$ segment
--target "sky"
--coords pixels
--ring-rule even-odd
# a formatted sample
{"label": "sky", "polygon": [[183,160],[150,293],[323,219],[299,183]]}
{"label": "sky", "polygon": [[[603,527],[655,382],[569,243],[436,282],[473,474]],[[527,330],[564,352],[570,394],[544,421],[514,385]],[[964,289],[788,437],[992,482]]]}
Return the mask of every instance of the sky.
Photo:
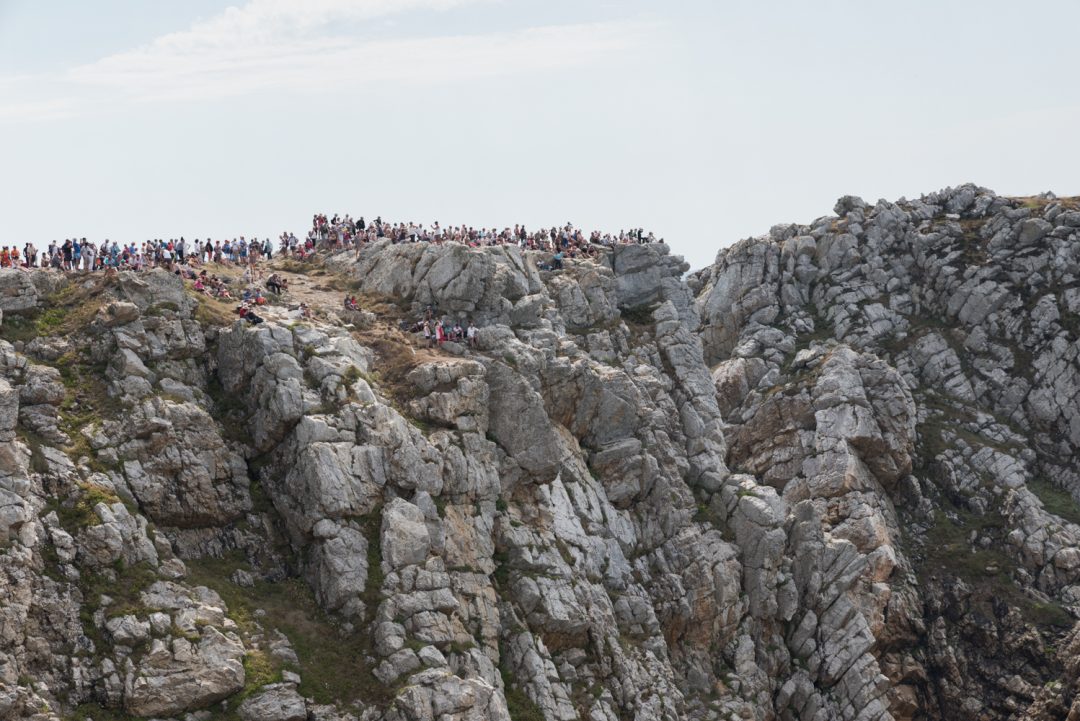
{"label": "sky", "polygon": [[1080,4],[1074,0],[894,2],[671,0],[235,0],[0,0],[0,246],[78,237],[132,241],[160,238],[277,237],[282,231],[305,232],[314,212],[482,227],[574,225],[611,232],[638,227],[654,231],[697,269],[713,261],[718,250],[779,223],[809,221],[829,213],[841,195],[895,199],[972,181],[1006,195],[1080,194],[1080,42]]}

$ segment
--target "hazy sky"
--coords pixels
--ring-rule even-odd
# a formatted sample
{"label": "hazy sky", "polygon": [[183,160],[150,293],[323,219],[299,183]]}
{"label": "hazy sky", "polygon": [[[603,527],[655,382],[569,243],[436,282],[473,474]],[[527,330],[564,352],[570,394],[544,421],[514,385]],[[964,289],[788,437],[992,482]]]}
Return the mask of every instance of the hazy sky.
{"label": "hazy sky", "polygon": [[315,211],[481,226],[574,224],[607,230],[642,226],[664,237],[697,268],[711,261],[718,248],[786,221],[806,222],[828,213],[841,194],[895,199],[970,181],[1010,194],[1080,194],[1080,2],[877,2],[673,0],[248,0],[0,0],[0,245],[76,237],[113,238],[276,236],[283,230],[305,231]]}

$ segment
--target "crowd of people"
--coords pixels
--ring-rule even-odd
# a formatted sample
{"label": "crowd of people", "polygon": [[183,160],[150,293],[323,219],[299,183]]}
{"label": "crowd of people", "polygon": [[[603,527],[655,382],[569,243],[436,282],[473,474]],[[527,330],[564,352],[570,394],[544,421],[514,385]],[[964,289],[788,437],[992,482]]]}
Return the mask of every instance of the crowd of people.
{"label": "crowd of people", "polygon": [[67,239],[62,243],[52,242],[41,252],[33,244],[27,243],[21,248],[4,246],[0,251],[0,267],[49,268],[68,271],[123,270],[135,270],[179,264],[195,266],[213,262],[222,265],[254,266],[261,258],[272,259],[273,245],[268,238],[262,241],[256,239],[189,241],[182,238],[122,244],[108,240],[97,243],[81,239]]}
{"label": "crowd of people", "polygon": [[501,229],[466,226],[442,226],[437,220],[429,226],[412,222],[387,223],[378,217],[368,223],[362,216],[355,220],[349,216],[315,214],[305,240],[301,240],[294,234],[286,232],[280,236],[279,252],[301,259],[308,257],[320,247],[361,249],[366,244],[386,239],[393,243],[419,242],[438,243],[454,242],[476,247],[499,245],[518,245],[521,249],[553,253],[551,269],[559,269],[564,258],[596,258],[602,248],[623,244],[664,243],[663,238],[657,239],[653,232],[646,233],[642,228],[621,231],[616,235],[595,230],[587,233],[571,224],[530,231],[520,224]]}
{"label": "crowd of people", "polygon": [[[378,217],[368,223],[362,216],[355,220],[349,216],[315,214],[306,237],[302,240],[290,232],[281,233],[276,251],[287,257],[307,259],[321,249],[355,248],[358,253],[364,245],[385,239],[393,243],[417,242],[440,243],[454,242],[474,247],[513,244],[525,250],[536,250],[553,254],[544,267],[554,270],[561,269],[564,258],[595,258],[603,248],[622,244],[663,243],[664,239],[638,228],[613,234],[594,231],[587,233],[571,224],[530,231],[520,224],[501,229],[460,225],[444,227],[437,221],[429,225],[402,222],[390,223]],[[0,251],[0,267],[49,268],[68,271],[121,270],[139,270],[156,267],[172,267],[177,264],[195,267],[209,263],[250,268],[253,282],[257,280],[259,260],[273,258],[275,248],[270,239],[246,238],[242,236],[238,239],[188,241],[183,238],[122,244],[108,240],[96,243],[83,238],[66,239],[63,243],[52,242],[41,252],[29,242],[21,248],[4,246]]]}
{"label": "crowd of people", "polygon": [[[478,329],[473,319],[469,319],[467,324],[463,326],[460,320],[453,320],[445,316],[439,319],[439,313],[433,305],[428,305],[422,317],[413,323],[403,320],[398,328],[404,332],[422,336],[425,344],[431,347],[438,347],[447,342],[464,343],[473,348],[477,347],[478,337]],[[350,302],[347,297],[346,303]]]}
{"label": "crowd of people", "polygon": [[[134,270],[165,268],[191,282],[194,291],[220,300],[237,301],[236,314],[251,323],[264,322],[255,309],[288,292],[287,278],[272,272],[264,281],[266,296],[259,282],[263,280],[262,260],[273,260],[275,247],[269,238],[241,238],[216,240],[155,239],[139,243],[96,242],[76,238],[52,242],[41,252],[32,244],[0,248],[0,268],[45,268],[74,272]],[[386,239],[393,243],[458,243],[473,247],[510,245],[551,255],[539,264],[542,270],[562,270],[564,259],[596,258],[604,248],[627,244],[661,243],[665,240],[639,228],[614,234],[595,231],[587,233],[569,223],[531,231],[519,224],[501,229],[466,226],[383,221],[380,216],[369,222],[362,217],[314,214],[311,227],[303,239],[290,232],[280,234],[275,252],[284,257],[305,260],[321,251],[354,248],[358,254],[365,245]],[[422,318],[401,328],[419,335],[432,347],[451,341],[476,346],[478,329],[471,318],[467,324],[438,317],[430,306]],[[237,280],[208,271],[206,265],[244,267],[242,277]],[[360,311],[360,305],[355,296],[346,296],[343,307],[348,311]],[[302,317],[311,317],[312,310],[301,302],[299,312]]]}

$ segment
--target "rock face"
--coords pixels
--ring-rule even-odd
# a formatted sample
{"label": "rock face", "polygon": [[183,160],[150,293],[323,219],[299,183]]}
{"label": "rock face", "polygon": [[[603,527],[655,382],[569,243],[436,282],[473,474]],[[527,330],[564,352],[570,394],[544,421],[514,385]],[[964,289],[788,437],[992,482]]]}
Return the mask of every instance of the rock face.
{"label": "rock face", "polygon": [[[698,719],[894,721],[905,719],[1068,719],[1080,714],[1075,615],[1080,612],[1080,373],[1080,202],[1052,198],[1008,199],[972,185],[894,203],[841,198],[831,216],[807,226],[783,226],[720,251],[715,264],[694,274],[663,245],[624,246],[556,272],[538,270],[538,256],[509,247],[377,243],[323,265],[380,307],[474,319],[481,325],[477,348],[425,349],[371,318],[347,325],[319,318],[298,322],[271,305],[262,325],[215,325],[174,275],[158,272],[74,282],[57,274],[0,272],[0,308],[23,336],[0,348],[0,716],[21,720],[124,713],[132,717],[368,721]],[[34,315],[55,305],[60,331]]]}

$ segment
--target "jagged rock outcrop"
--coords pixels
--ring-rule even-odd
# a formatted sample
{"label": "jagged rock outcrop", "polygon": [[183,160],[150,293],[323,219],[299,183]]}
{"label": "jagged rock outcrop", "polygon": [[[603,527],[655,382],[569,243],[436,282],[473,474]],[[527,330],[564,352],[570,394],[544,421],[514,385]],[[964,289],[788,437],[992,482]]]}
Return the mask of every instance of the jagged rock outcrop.
{"label": "jagged rock outcrop", "polygon": [[[768,237],[744,241],[719,254],[716,265],[691,277],[703,316],[702,334],[728,424],[729,462],[794,497],[806,497],[825,509],[825,525],[880,558],[860,607],[877,639],[872,649],[888,679],[891,716],[1009,718],[1032,702],[1035,687],[1056,681],[1059,667],[1038,649],[1053,645],[1075,604],[1071,573],[1075,528],[1069,520],[1078,491],[1072,422],[1077,413],[1075,292],[1080,264],[1076,202],[1048,197],[1020,201],[999,197],[982,188],[966,186],[910,200],[871,206],[856,198],[840,199],[833,216],[806,226],[775,226]],[[865,371],[846,374],[821,391],[820,373],[846,356],[877,367],[870,395]],[[852,461],[842,465],[817,461],[832,435]],[[877,481],[863,490],[860,475]]]}
{"label": "jagged rock outcrop", "polygon": [[[626,245],[554,271],[540,269],[541,255],[511,247],[379,243],[327,259],[316,277],[350,285],[372,309],[347,325],[335,306],[309,319],[272,304],[262,325],[223,322],[218,308],[167,272],[69,278],[48,272],[0,271],[0,436],[0,716],[19,719],[83,718],[103,706],[118,717],[356,721],[712,719],[888,721],[906,719],[1066,719],[1078,706],[1074,619],[1080,608],[1080,478],[1074,461],[1080,438],[1080,205],[1068,198],[1008,199],[965,185],[909,201],[866,203],[850,196],[810,226],[785,225],[720,251],[715,264],[684,279],[687,266],[664,245]],[[429,312],[481,324],[476,346],[425,347],[396,329],[397,319]]]}

